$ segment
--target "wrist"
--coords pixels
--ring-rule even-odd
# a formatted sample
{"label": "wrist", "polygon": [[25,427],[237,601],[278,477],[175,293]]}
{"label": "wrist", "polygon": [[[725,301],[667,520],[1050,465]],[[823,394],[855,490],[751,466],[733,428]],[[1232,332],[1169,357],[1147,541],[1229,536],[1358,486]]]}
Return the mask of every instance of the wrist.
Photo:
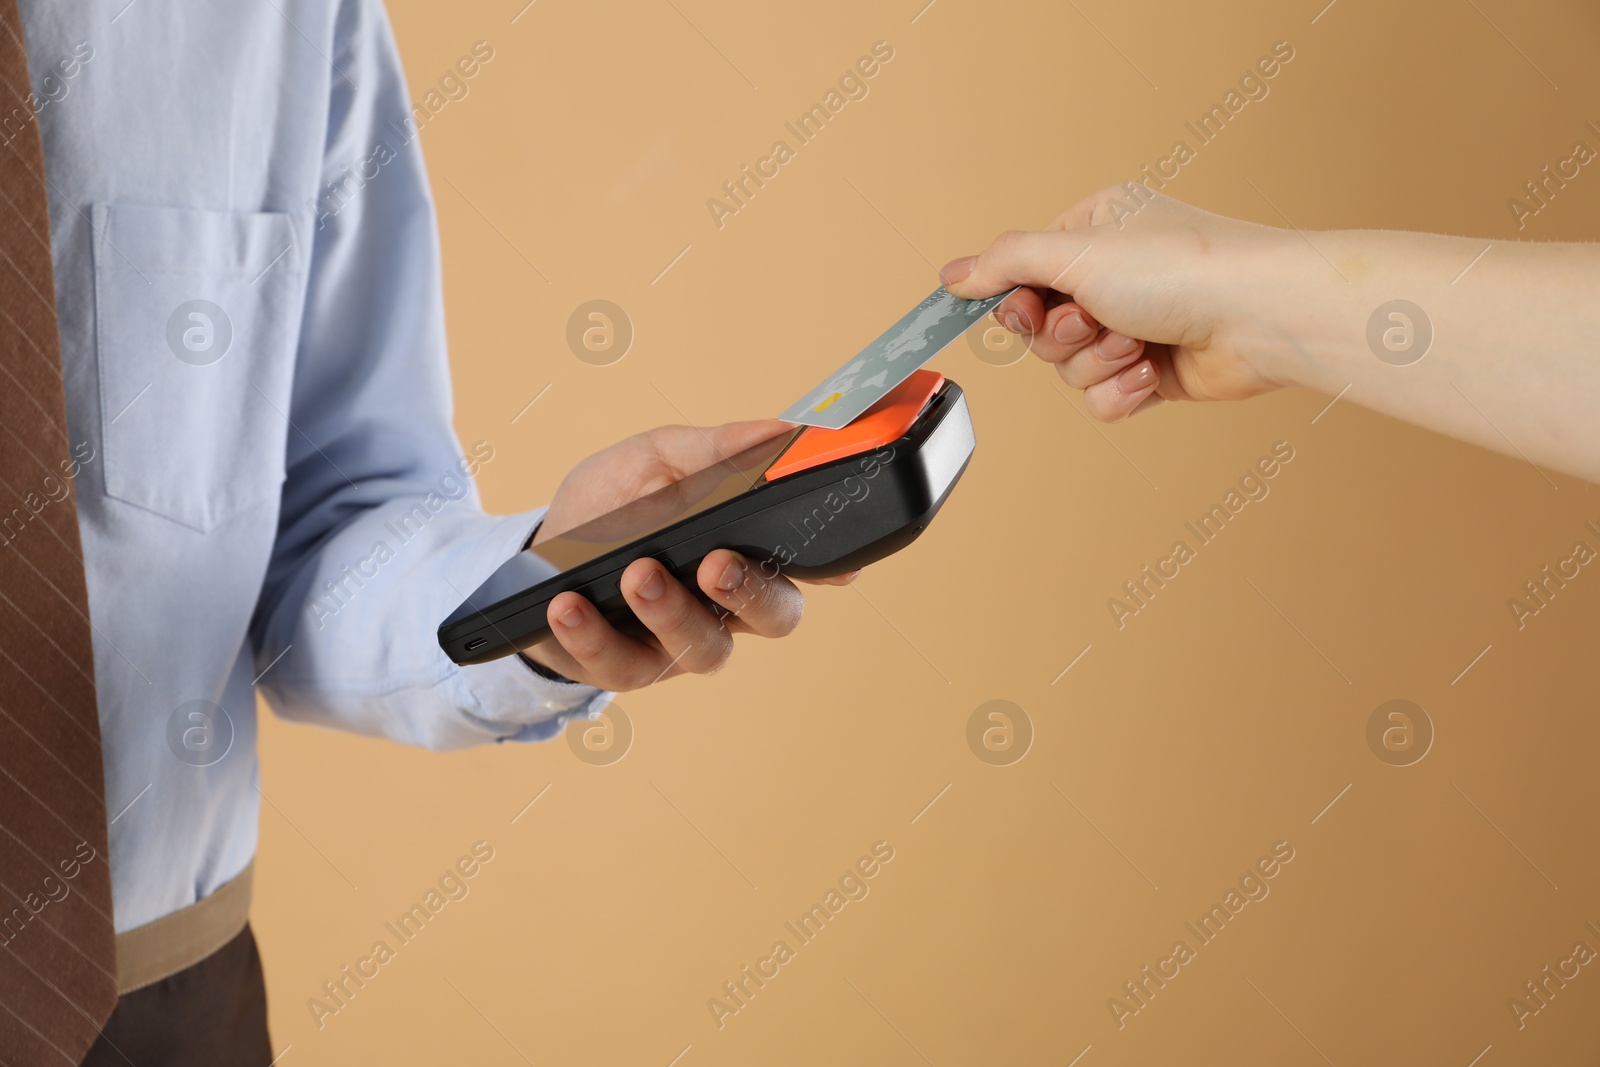
{"label": "wrist", "polygon": [[1263,226],[1257,227],[1231,251],[1235,269],[1221,273],[1227,292],[1218,294],[1216,336],[1219,346],[1233,354],[1253,376],[1272,386],[1302,386],[1325,389],[1326,355],[1320,340],[1332,330],[1335,302],[1341,294],[1332,287],[1347,287],[1337,272],[1297,231]]}

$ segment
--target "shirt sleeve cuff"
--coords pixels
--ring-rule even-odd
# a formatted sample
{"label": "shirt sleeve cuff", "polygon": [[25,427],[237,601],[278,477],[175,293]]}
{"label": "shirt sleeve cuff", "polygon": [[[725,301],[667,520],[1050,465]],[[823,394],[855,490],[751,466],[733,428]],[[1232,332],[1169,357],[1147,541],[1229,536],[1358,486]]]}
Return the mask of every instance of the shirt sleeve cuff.
{"label": "shirt sleeve cuff", "polygon": [[[584,684],[545,676],[535,671],[521,656],[511,655],[487,662],[460,667],[460,677],[471,693],[476,710],[461,712],[477,725],[495,734],[502,741],[535,741],[553,739],[573,718],[595,718],[611,701],[615,694]],[[483,577],[522,550],[544,517],[544,508],[505,521],[485,556],[494,562]],[[540,560],[551,577],[560,572],[558,567]]]}

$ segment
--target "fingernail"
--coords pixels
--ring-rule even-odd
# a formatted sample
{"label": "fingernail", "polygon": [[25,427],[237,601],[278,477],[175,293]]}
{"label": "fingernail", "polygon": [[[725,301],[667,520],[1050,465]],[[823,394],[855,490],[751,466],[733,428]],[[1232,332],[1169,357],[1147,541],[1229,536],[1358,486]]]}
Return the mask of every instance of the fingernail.
{"label": "fingernail", "polygon": [[641,599],[648,601],[653,601],[659,598],[664,591],[664,582],[660,570],[652,570],[649,576],[636,590],[636,595]]}
{"label": "fingernail", "polygon": [[1117,379],[1119,391],[1124,395],[1130,395],[1138,392],[1155,383],[1157,379],[1157,373],[1153,363],[1147,360],[1142,360],[1120,374]]}
{"label": "fingernail", "polygon": [[730,592],[736,589],[743,583],[745,575],[745,567],[739,560],[733,560],[727,565],[717,583],[719,589],[725,592]]}
{"label": "fingernail", "polygon": [[1100,342],[1098,347],[1101,360],[1108,362],[1115,362],[1133,353],[1138,347],[1138,340],[1119,333],[1112,332],[1106,335]]}
{"label": "fingernail", "polygon": [[1019,334],[1023,333],[1023,324],[1021,318],[1016,312],[1008,311],[1005,316],[1005,327],[1011,332]]}
{"label": "fingernail", "polygon": [[1091,335],[1092,331],[1080,312],[1074,311],[1059,319],[1054,329],[1054,337],[1057,342],[1063,344],[1073,344],[1083,341]]}
{"label": "fingernail", "polygon": [[580,625],[583,619],[583,614],[580,608],[574,607],[561,614],[558,618],[558,622],[569,629],[576,628]]}
{"label": "fingernail", "polygon": [[941,283],[947,286],[962,281],[971,274],[978,257],[974,255],[959,258],[948,263],[940,270]]}

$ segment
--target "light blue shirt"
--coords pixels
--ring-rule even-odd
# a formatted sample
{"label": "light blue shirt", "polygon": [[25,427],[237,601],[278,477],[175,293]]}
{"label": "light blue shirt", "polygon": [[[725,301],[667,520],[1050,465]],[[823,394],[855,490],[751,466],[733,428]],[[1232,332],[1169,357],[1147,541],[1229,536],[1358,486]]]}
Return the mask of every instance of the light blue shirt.
{"label": "light blue shirt", "polygon": [[[436,645],[436,625],[500,564],[522,548],[543,512],[496,518],[483,513],[468,475],[496,457],[496,441],[461,448],[452,431],[438,243],[432,203],[395,45],[380,0],[21,1],[45,155],[62,356],[94,641],[94,666],[103,739],[116,928],[126,932],[196,902],[241,872],[255,853],[259,809],[255,689],[283,717],[439,749],[557,735],[567,719],[599,709],[604,693],[539,677],[516,657],[462,669]],[[45,536],[13,512],[6,537]],[[43,484],[35,498],[52,507],[60,488]]]}

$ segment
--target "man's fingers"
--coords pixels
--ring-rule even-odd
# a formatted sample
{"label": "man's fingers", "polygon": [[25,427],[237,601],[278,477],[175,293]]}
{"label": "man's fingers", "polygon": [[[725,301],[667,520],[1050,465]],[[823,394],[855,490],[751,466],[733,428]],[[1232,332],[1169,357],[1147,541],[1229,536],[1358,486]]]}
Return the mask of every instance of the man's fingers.
{"label": "man's fingers", "polygon": [[763,419],[728,423],[708,428],[702,431],[719,454],[712,462],[725,456],[731,456],[791,429],[792,425],[773,419]]}
{"label": "man's fingers", "polygon": [[720,619],[669,573],[664,565],[653,559],[646,558],[633,561],[624,572],[620,582],[622,595],[635,616],[652,632],[676,670],[709,674],[724,665],[733,651],[732,634]]}
{"label": "man's fingers", "polygon": [[660,427],[638,436],[647,443],[668,482],[682,478],[792,429],[790,425],[774,419],[764,419],[729,423],[710,427],[678,426]]}
{"label": "man's fingers", "polygon": [[768,576],[739,554],[728,550],[716,550],[702,559],[696,581],[703,592],[730,614],[728,625],[766,637],[782,637],[795,630],[803,613],[803,596],[790,580],[780,574]]}
{"label": "man's fingers", "polygon": [[1003,234],[977,257],[964,257],[947,264],[940,274],[946,288],[959,297],[972,299],[990,296],[1017,285],[1071,292],[1084,262],[1092,253],[1085,254],[1091,243],[1091,230],[1077,230],[1042,232],[1014,231]]}
{"label": "man's fingers", "polygon": [[[644,557],[628,565],[619,584],[622,596],[635,617],[650,631],[650,637],[635,637],[614,628],[588,600],[570,591],[553,598],[547,614],[553,640],[543,642],[527,654],[545,667],[571,679],[614,691],[635,690],[681,673],[710,673],[722,668],[732,653],[735,632],[749,632],[768,637],[784,637],[797,626],[803,611],[803,594],[781,573],[769,577],[736,552],[717,549],[701,562],[696,583],[717,606],[709,607],[656,560]],[[858,572],[828,580],[827,584],[847,584]]]}
{"label": "man's fingers", "polygon": [[554,633],[554,625],[552,621],[552,634],[529,649],[523,649],[523,655],[543,668],[570,680],[587,684],[592,684],[583,667],[560,643]]}
{"label": "man's fingers", "polygon": [[661,649],[617,631],[586,598],[574,593],[564,592],[553,599],[547,612],[547,621],[565,659],[554,650],[541,645],[538,660],[567,677],[611,691],[627,691],[653,684],[669,667],[670,659]]}

